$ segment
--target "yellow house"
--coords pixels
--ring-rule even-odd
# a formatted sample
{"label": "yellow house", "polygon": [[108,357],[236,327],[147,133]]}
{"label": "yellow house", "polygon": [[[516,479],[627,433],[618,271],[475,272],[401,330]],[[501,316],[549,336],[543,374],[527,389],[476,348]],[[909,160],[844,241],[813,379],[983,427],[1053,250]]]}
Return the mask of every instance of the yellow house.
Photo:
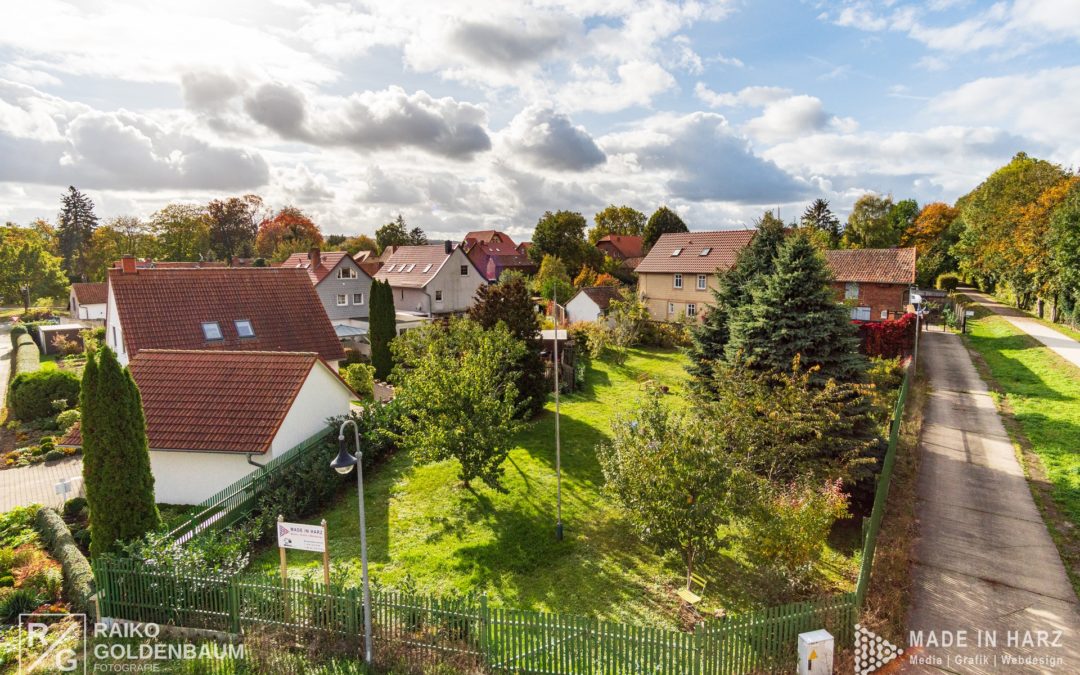
{"label": "yellow house", "polygon": [[675,233],[663,234],[635,270],[638,275],[638,293],[655,321],[672,321],[684,316],[690,318],[703,316],[706,306],[712,303],[713,297],[711,292],[716,286],[715,275],[716,269],[728,270],[734,263],[738,252],[749,243],[757,230],[731,230],[725,231]]}

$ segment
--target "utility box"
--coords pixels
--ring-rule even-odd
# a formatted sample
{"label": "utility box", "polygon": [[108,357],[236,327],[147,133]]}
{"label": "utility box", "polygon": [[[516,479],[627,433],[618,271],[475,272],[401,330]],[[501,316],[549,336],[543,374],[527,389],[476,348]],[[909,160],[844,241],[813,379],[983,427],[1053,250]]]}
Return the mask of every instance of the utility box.
{"label": "utility box", "polygon": [[798,639],[798,655],[799,659],[798,670],[799,675],[831,675],[833,671],[834,647],[834,637],[827,631],[825,629],[799,634]]}

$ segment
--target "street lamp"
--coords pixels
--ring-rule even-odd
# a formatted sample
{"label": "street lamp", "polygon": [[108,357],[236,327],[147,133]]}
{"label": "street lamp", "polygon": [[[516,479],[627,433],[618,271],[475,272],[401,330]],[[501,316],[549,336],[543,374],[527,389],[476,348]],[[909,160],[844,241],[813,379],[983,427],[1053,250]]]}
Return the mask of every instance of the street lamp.
{"label": "street lamp", "polygon": [[[358,485],[359,520],[361,547],[362,569],[362,580],[365,662],[370,665],[372,660],[371,604],[368,571],[366,532],[361,447],[358,427],[354,419],[346,419],[341,425],[338,438],[339,452],[337,456],[330,465],[336,472],[342,475],[347,475],[355,465],[357,469]],[[351,455],[347,449],[347,443],[345,439],[345,429],[348,424],[353,424],[356,447],[356,456]]]}
{"label": "street lamp", "polygon": [[918,349],[920,333],[920,322],[922,311],[922,298],[920,294],[916,293],[911,293],[910,298],[912,303],[916,309],[916,333],[914,343],[912,361],[912,369],[914,370],[917,364]]}

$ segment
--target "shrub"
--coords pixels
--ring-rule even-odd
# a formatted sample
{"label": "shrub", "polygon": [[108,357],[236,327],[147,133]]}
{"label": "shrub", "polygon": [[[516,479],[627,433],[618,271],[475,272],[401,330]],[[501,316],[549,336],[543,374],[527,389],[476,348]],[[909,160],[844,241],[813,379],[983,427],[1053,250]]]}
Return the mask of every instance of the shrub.
{"label": "shrub", "polygon": [[[17,548],[36,539],[36,534],[33,528],[34,515],[38,507],[34,505],[23,507],[17,507],[6,512],[0,514],[0,547]],[[17,557],[20,552],[16,552]],[[20,563],[15,562],[16,566]]]}
{"label": "shrub", "polygon": [[375,370],[374,367],[361,363],[353,363],[341,369],[341,376],[358,397],[364,400],[371,400],[373,397],[373,378]]}
{"label": "shrub", "polygon": [[15,324],[10,331],[10,338],[13,350],[18,346],[18,338],[27,334],[27,328],[21,324]]}
{"label": "shrub", "polygon": [[54,449],[47,452],[44,456],[44,460],[47,462],[57,461],[65,458],[66,456],[63,451],[58,449]]}
{"label": "shrub", "polygon": [[359,351],[359,349],[345,349],[345,358],[342,362],[342,366],[352,365],[358,363],[369,363],[370,359]]}
{"label": "shrub", "polygon": [[643,346],[664,348],[687,347],[691,344],[690,331],[687,325],[682,323],[651,321],[644,321],[639,337],[639,344]]}
{"label": "shrub", "polygon": [[33,372],[40,368],[40,351],[33,339],[28,333],[24,333],[17,338],[13,361],[13,373],[16,375]]}
{"label": "shrub", "polygon": [[15,620],[20,614],[29,613],[35,609],[41,604],[39,596],[31,588],[19,588],[8,594],[6,594],[0,602],[0,621],[5,622],[10,622]]}
{"label": "shrub", "polygon": [[14,586],[14,578],[9,574],[0,577],[0,588],[9,588]]}
{"label": "shrub", "polygon": [[80,353],[84,350],[79,340],[70,338],[62,333],[57,333],[52,339],[51,344],[54,349],[59,353],[63,355],[71,355]]}
{"label": "shrub", "polygon": [[46,567],[34,571],[23,580],[21,587],[32,589],[42,601],[46,602],[59,599],[63,583],[62,573],[54,567]]}
{"label": "shrub", "polygon": [[32,322],[39,322],[51,320],[56,318],[56,316],[49,308],[32,308],[23,314],[20,319],[23,323]]}
{"label": "shrub", "polygon": [[37,510],[35,521],[35,526],[52,555],[61,565],[63,585],[65,597],[77,611],[86,613],[92,609],[91,598],[93,594],[93,574],[88,561],[74,541],[70,531],[58,513],[52,508],[44,507]]}
{"label": "shrub", "polygon": [[79,332],[82,340],[85,350],[91,352],[97,351],[99,347],[105,340],[105,327],[97,327],[99,328],[85,329]]}
{"label": "shrub", "polygon": [[59,413],[56,417],[56,422],[60,431],[66,431],[76,422],[80,419],[80,414],[79,410],[73,408]]}
{"label": "shrub", "polygon": [[857,323],[860,340],[860,351],[868,357],[878,357],[893,358],[910,354],[914,345],[916,322],[915,314],[909,313],[896,320]]}
{"label": "shrub", "polygon": [[83,497],[75,497],[66,501],[63,507],[63,515],[65,519],[73,519],[81,515],[83,511],[87,508],[87,500]]}
{"label": "shrub", "polygon": [[64,398],[70,408],[78,402],[80,383],[78,377],[68,371],[54,370],[47,371],[22,372],[17,375],[12,382],[9,405],[14,416],[20,420],[27,421],[49,416],[55,413],[53,401]]}
{"label": "shrub", "polygon": [[948,272],[939,275],[935,282],[935,287],[938,289],[950,292],[955,291],[961,282],[960,276],[953,272]]}

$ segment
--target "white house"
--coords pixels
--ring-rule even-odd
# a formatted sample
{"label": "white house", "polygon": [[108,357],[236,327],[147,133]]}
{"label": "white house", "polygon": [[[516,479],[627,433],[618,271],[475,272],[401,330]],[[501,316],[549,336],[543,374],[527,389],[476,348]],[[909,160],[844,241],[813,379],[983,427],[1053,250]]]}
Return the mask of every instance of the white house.
{"label": "white house", "polygon": [[299,268],[307,271],[328,316],[336,325],[343,320],[366,320],[369,314],[369,299],[372,277],[345,251],[322,252],[318,247],[313,247],[306,253],[295,253],[276,266],[290,268]]}
{"label": "white house", "polygon": [[441,244],[398,247],[375,275],[375,279],[390,283],[393,290],[395,307],[398,311],[415,313],[429,316],[464,313],[472,306],[477,290],[488,282],[460,247],[447,240]]}
{"label": "white house", "polygon": [[334,368],[344,356],[344,351],[306,270],[295,268],[248,267],[238,268],[138,268],[133,258],[125,257],[120,268],[109,269],[105,328],[107,345],[115,351],[121,364],[126,364],[143,349],[155,349],[314,352]]}
{"label": "white house", "polygon": [[106,315],[107,293],[107,283],[73,283],[69,295],[69,310],[71,318],[86,321],[100,321],[105,319]]}
{"label": "white house", "polygon": [[[253,352],[143,349],[130,361],[129,368],[142,396],[157,502],[176,504],[197,504],[255,470],[259,466],[327,429],[327,418],[347,414],[354,394],[330,366],[314,353]],[[78,447],[83,442],[77,424],[58,444],[63,447]]]}
{"label": "white house", "polygon": [[577,292],[565,306],[568,322],[594,322],[607,314],[611,301],[620,299],[620,289],[612,286],[602,286],[598,287],[584,287]]}

